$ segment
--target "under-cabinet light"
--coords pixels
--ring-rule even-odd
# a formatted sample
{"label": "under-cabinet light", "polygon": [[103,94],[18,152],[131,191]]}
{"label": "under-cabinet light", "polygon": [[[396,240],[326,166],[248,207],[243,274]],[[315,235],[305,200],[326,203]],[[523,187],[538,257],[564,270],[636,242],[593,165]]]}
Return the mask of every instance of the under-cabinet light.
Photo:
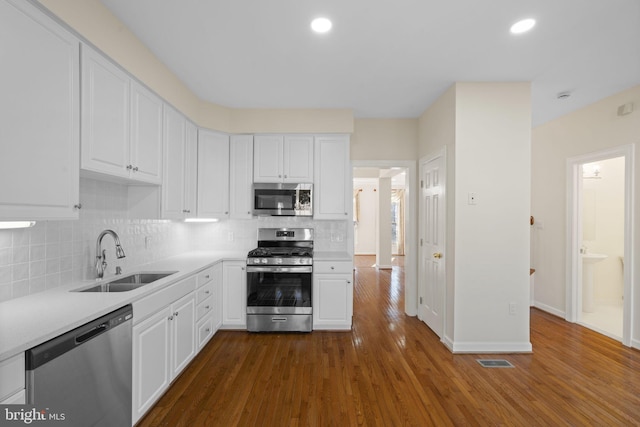
{"label": "under-cabinet light", "polygon": [[0,229],[6,229],[27,228],[32,227],[37,223],[34,221],[0,221]]}
{"label": "under-cabinet light", "polygon": [[220,221],[216,218],[188,218],[184,220],[185,222],[200,223],[207,223],[216,222]]}

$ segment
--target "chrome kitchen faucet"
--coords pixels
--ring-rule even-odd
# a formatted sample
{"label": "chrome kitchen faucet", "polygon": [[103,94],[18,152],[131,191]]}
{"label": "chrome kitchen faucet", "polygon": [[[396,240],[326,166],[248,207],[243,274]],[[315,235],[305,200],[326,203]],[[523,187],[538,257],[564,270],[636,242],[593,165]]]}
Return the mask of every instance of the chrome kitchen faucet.
{"label": "chrome kitchen faucet", "polygon": [[120,243],[119,237],[115,231],[107,229],[101,232],[97,239],[96,246],[96,271],[98,279],[102,279],[104,275],[104,272],[107,266],[106,257],[106,250],[102,250],[101,245],[102,240],[104,236],[108,234],[112,236],[115,242],[115,248],[117,260],[123,258],[126,256],[124,251]]}

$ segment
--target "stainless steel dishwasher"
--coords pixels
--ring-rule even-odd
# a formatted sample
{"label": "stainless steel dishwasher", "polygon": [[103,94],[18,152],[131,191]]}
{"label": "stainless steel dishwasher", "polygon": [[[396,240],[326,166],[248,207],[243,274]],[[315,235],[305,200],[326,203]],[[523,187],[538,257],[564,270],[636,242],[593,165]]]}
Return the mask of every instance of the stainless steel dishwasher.
{"label": "stainless steel dishwasher", "polygon": [[26,351],[26,382],[27,404],[34,405],[39,408],[47,408],[49,412],[64,414],[65,425],[80,426],[128,427],[132,426],[132,306],[128,305]]}

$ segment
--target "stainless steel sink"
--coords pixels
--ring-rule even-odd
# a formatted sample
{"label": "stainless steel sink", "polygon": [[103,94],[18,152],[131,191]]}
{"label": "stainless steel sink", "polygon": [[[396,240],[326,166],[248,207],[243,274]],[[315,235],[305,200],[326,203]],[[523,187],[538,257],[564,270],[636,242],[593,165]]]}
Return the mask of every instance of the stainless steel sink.
{"label": "stainless steel sink", "polygon": [[87,288],[76,289],[75,292],[124,292],[133,290],[154,282],[177,272],[175,271],[171,271],[169,272],[143,272],[131,274],[120,278],[115,278],[111,280],[102,282]]}

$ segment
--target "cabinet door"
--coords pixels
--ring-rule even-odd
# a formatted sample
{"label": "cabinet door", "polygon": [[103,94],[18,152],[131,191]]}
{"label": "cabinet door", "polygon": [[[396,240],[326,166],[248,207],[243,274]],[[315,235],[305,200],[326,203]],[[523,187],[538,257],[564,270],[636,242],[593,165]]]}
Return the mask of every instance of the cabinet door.
{"label": "cabinet door", "polygon": [[167,307],[143,322],[133,327],[133,378],[132,382],[133,396],[133,419],[134,423],[145,413],[169,385],[171,380],[170,375],[171,338],[170,323],[171,309]]}
{"label": "cabinet door", "polygon": [[184,191],[183,202],[183,213],[185,218],[191,218],[197,216],[197,178],[198,146],[198,134],[197,127],[189,121],[186,125],[185,158]]}
{"label": "cabinet door", "polygon": [[164,144],[164,148],[162,196],[162,217],[166,219],[180,219],[184,218],[183,205],[184,201],[185,179],[185,157],[186,119],[181,114],[169,107],[165,105],[164,114],[164,129],[163,134]]}
{"label": "cabinet door", "polygon": [[198,198],[197,202],[198,218],[228,218],[229,214],[229,135],[201,129],[198,135]]}
{"label": "cabinet door", "polygon": [[313,171],[314,167],[313,160],[314,156],[313,143],[313,136],[284,136],[284,157],[283,161],[284,165],[283,182],[300,183],[313,183]]}
{"label": "cabinet door", "polygon": [[136,82],[131,82],[131,146],[130,150],[131,178],[135,180],[155,184],[161,184],[163,132],[163,104],[160,98]]}
{"label": "cabinet door", "polygon": [[223,318],[222,322],[223,328],[232,329],[246,329],[246,270],[244,262],[223,262]]}
{"label": "cabinet door", "polygon": [[131,167],[129,147],[130,137],[130,79],[126,73],[101,55],[86,45],[82,45],[82,96],[81,133],[81,167],[86,170],[107,174],[118,177],[128,178]]}
{"label": "cabinet door", "polygon": [[28,2],[20,1],[0,1],[0,56],[1,60],[0,99],[0,115],[2,119],[0,130],[0,220],[27,219],[74,219],[79,216],[74,206],[79,204],[79,100],[79,41]]}
{"label": "cabinet door", "polygon": [[237,219],[252,219],[252,209],[253,155],[253,137],[250,135],[232,135],[230,143],[230,217]]}
{"label": "cabinet door", "polygon": [[191,293],[170,306],[172,311],[170,316],[172,333],[172,362],[171,379],[175,378],[186,366],[194,356],[196,347],[195,334],[195,298],[194,293]]}
{"label": "cabinet door", "polygon": [[348,219],[352,208],[352,198],[351,169],[349,157],[349,141],[348,136],[322,136],[315,139],[315,145],[314,168],[315,172],[314,189],[314,219]]}
{"label": "cabinet door", "polygon": [[350,329],[352,322],[352,312],[353,288],[351,276],[347,274],[323,274],[314,276],[313,289],[313,329]]}
{"label": "cabinet door", "polygon": [[257,135],[254,139],[254,172],[253,181],[259,183],[282,182],[283,176],[283,157],[284,137],[276,135]]}

